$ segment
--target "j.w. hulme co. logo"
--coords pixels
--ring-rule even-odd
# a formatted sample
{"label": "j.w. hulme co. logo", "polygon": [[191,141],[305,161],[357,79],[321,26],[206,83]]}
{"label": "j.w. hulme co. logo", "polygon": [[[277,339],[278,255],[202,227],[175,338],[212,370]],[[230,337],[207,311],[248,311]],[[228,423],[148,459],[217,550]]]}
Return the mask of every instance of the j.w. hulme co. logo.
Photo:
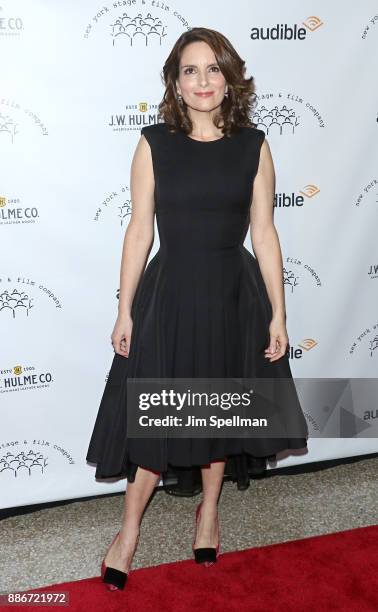
{"label": "j.w. hulme co. logo", "polygon": [[13,11],[4,11],[3,6],[0,6],[0,36],[5,37],[15,37],[20,36],[24,28],[22,15],[17,14],[13,13]]}
{"label": "j.w. hulme co. logo", "polygon": [[37,206],[26,206],[22,204],[20,197],[14,196],[10,197],[0,196],[0,225],[17,225],[35,223],[39,218],[39,211]]}
{"label": "j.w. hulme co. logo", "polygon": [[150,125],[152,123],[156,123],[157,104],[152,104],[145,102],[126,104],[123,110],[111,114],[108,126],[115,132],[135,131],[140,132],[141,128],[146,125]]}
{"label": "j.w. hulme co. logo", "polygon": [[9,367],[2,367],[0,370],[0,393],[8,393],[32,390],[46,388],[50,387],[53,380],[52,372],[42,371],[32,365],[24,365],[26,364]]}

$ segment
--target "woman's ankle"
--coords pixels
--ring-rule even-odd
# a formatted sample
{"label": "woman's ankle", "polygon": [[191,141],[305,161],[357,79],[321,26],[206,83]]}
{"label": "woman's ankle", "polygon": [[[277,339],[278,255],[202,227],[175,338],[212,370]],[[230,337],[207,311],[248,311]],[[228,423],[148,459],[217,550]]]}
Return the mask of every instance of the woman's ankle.
{"label": "woman's ankle", "polygon": [[140,526],[136,525],[126,525],[121,528],[120,532],[119,537],[120,542],[123,543],[129,542],[129,541],[139,537],[140,533]]}
{"label": "woman's ankle", "polygon": [[206,512],[206,514],[212,514],[216,515],[218,512],[218,504],[216,501],[210,500],[206,500],[204,499],[201,504],[200,512]]}

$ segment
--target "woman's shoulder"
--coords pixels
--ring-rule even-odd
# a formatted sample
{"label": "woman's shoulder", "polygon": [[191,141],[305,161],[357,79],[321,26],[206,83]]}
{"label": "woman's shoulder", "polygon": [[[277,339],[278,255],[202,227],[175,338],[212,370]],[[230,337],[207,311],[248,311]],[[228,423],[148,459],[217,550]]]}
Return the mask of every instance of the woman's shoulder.
{"label": "woman's shoulder", "polygon": [[160,122],[156,122],[158,123],[154,123],[147,125],[143,126],[141,129],[141,133],[145,135],[148,134],[156,134],[161,133],[166,130],[166,123]]}
{"label": "woman's shoulder", "polygon": [[265,136],[265,132],[261,129],[258,128],[253,125],[249,126],[246,126],[242,129],[247,133],[248,137],[256,139],[261,142],[264,140]]}
{"label": "woman's shoulder", "polygon": [[250,146],[253,152],[259,152],[261,149],[266,138],[266,135],[264,130],[258,128],[253,125],[249,125],[242,128],[244,135],[244,139],[245,146]]}
{"label": "woman's shoulder", "polygon": [[141,134],[145,136],[151,147],[155,146],[159,146],[159,142],[161,145],[163,135],[167,132],[166,124],[161,122],[151,123],[153,124],[146,125],[141,128]]}

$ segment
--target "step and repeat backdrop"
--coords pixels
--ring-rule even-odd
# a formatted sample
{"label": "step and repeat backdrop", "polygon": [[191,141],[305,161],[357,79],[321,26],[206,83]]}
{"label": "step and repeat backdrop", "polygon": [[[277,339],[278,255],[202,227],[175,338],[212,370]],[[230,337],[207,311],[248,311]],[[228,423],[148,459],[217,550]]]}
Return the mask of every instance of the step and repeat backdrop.
{"label": "step and repeat backdrop", "polygon": [[[99,3],[93,0],[36,0],[29,2],[11,0],[0,4],[0,228],[1,246],[0,307],[1,342],[0,379],[1,414],[0,465],[1,507],[9,507],[124,490],[126,481],[96,482],[95,468],[84,459],[113,355],[110,337],[117,315],[120,264],[123,240],[133,207],[130,197],[130,165],[142,126],[157,122],[157,108],[164,91],[161,79],[162,66],[177,38],[192,26],[210,27],[226,35],[246,62],[248,76],[254,76],[257,100],[252,119],[266,133],[276,168],[275,221],[282,247],[291,368],[295,379],[349,378],[334,397],[318,399],[303,386],[300,399],[310,428],[309,453],[282,457],[277,467],[378,451],[377,437],[371,435],[378,420],[377,395],[366,401],[353,388],[355,379],[373,379],[378,373],[378,219],[377,82],[378,16],[376,2],[268,1],[263,4],[253,1],[119,0]],[[158,230],[150,259],[159,248]],[[245,245],[252,250],[248,235]]]}

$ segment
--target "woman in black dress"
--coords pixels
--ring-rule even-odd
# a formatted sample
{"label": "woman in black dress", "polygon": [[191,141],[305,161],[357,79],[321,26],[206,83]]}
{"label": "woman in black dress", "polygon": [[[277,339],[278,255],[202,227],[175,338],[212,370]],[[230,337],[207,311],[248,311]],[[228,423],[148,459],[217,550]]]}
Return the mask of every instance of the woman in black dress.
{"label": "woman in black dress", "polygon": [[[115,353],[88,449],[87,460],[97,464],[96,478],[119,477],[128,479],[122,525],[108,550],[102,565],[102,575],[109,588],[124,588],[138,540],[140,525],[146,504],[161,478],[178,470],[196,468],[201,469],[203,500],[196,510],[197,526],[193,547],[196,562],[211,566],[219,555],[219,529],[217,505],[226,465],[233,461],[245,462],[247,457],[268,458],[285,449],[306,447],[307,425],[293,384],[289,389],[290,425],[294,423],[304,435],[291,437],[283,422],[281,438],[186,438],[140,439],[127,436],[127,410],[126,383],[128,378],[214,378],[247,377],[292,378],[287,351],[288,346],[280,245],[273,221],[275,182],[274,166],[264,131],[254,127],[249,117],[252,108],[253,78],[245,79],[245,63],[222,33],[204,28],[193,28],[179,38],[166,61],[163,72],[166,90],[159,108],[159,123],[143,127],[131,166],[132,215],[125,236],[121,267],[119,313],[111,338]],[[161,247],[145,268],[154,237],[154,216],[156,212]],[[243,245],[249,226],[256,259]]]}

